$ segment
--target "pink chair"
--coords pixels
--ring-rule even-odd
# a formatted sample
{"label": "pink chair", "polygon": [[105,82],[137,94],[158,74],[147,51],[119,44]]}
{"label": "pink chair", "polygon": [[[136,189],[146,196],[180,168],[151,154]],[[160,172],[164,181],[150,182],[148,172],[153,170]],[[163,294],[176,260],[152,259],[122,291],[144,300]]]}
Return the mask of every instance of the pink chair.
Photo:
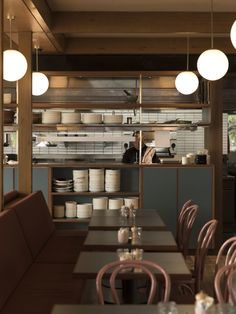
{"label": "pink chair", "polygon": [[178,241],[179,228],[181,224],[181,221],[180,221],[185,210],[186,209],[190,206],[193,205],[193,201],[190,199],[186,201],[183,205],[181,209],[179,210],[177,220],[177,224],[176,229],[177,227],[176,234],[176,238]]}
{"label": "pink chair", "polygon": [[178,218],[178,226],[177,243],[179,248],[182,252],[185,258],[187,256],[188,252],[189,241],[194,222],[195,222],[197,214],[200,208],[196,205],[191,205],[187,207],[180,213],[180,214]]}
{"label": "pink chair", "polygon": [[233,290],[233,278],[235,278],[236,272],[236,264],[234,263],[232,264],[224,265],[223,267],[219,268],[215,276],[214,283],[216,297],[219,303],[228,303],[228,302],[232,303],[236,305],[236,298],[235,293]]}
{"label": "pink chair", "polygon": [[147,304],[152,304],[157,291],[157,283],[156,278],[152,270],[152,269],[157,271],[163,275],[164,281],[164,293],[163,302],[169,302],[170,289],[171,285],[169,276],[163,268],[157,264],[153,262],[145,260],[138,261],[132,260],[128,260],[124,261],[118,261],[112,262],[102,267],[99,271],[96,278],[96,289],[98,297],[99,304],[104,304],[104,298],[102,286],[102,281],[103,277],[106,273],[110,273],[110,284],[111,292],[113,300],[116,304],[121,304],[115,287],[115,281],[118,274],[122,274],[123,278],[127,277],[134,279],[136,275],[141,275],[131,271],[130,268],[140,268],[140,270],[148,275],[151,284]]}

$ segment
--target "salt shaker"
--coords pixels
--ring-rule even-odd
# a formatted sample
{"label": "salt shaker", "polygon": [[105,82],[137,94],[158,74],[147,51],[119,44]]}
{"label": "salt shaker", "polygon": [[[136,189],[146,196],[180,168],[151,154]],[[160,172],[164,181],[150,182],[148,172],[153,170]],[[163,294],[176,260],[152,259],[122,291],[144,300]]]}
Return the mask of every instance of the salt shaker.
{"label": "salt shaker", "polygon": [[128,243],[129,237],[129,228],[120,228],[118,231],[118,242],[121,243]]}

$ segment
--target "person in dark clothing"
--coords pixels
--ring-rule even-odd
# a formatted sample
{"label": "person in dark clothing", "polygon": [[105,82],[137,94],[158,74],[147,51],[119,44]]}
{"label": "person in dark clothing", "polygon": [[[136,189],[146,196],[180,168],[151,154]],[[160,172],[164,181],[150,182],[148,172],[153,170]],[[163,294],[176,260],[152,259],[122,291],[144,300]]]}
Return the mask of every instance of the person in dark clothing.
{"label": "person in dark clothing", "polygon": [[[135,139],[133,145],[133,146],[126,150],[126,151],[123,155],[122,162],[125,163],[138,163],[139,161],[139,152],[140,136],[139,132],[135,132],[134,135]],[[142,139],[142,163],[157,163],[159,162],[159,158],[156,155],[155,149],[147,146],[143,141],[143,137]]]}

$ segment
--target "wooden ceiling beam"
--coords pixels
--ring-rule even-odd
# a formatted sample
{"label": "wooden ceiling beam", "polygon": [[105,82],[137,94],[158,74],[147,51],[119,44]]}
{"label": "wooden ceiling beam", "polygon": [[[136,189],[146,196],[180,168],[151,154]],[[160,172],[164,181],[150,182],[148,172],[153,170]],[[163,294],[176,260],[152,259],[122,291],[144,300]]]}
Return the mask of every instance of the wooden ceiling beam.
{"label": "wooden ceiling beam", "polygon": [[[67,39],[66,54],[137,54],[137,52],[140,54],[186,54],[186,38],[88,38],[72,39]],[[209,48],[210,48],[210,38],[193,38],[190,42],[190,54],[198,54]],[[229,38],[215,38],[214,43],[214,47],[222,50],[226,53],[235,53],[235,50],[232,45]]]}
{"label": "wooden ceiling beam", "polygon": [[[75,34],[83,34],[88,36],[94,34],[111,34],[110,38],[114,34],[127,34],[131,33],[136,34],[168,34],[185,33],[182,35],[186,37],[186,33],[209,34],[210,32],[210,13],[169,12],[108,12],[57,12],[53,14],[53,22],[52,30],[54,33]],[[231,26],[235,18],[235,13],[214,13],[214,33],[229,34]]]}

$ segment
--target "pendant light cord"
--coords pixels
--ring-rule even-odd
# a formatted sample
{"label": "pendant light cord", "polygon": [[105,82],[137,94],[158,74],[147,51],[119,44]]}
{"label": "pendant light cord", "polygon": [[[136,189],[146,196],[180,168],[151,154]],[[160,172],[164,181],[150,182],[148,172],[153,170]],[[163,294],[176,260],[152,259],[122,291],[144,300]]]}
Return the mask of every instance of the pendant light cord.
{"label": "pendant light cord", "polygon": [[38,72],[38,47],[35,47],[36,53],[36,72]]}
{"label": "pendant light cord", "polygon": [[189,36],[187,36],[187,71],[189,71]]}
{"label": "pendant light cord", "polygon": [[213,38],[213,0],[211,0],[211,48],[213,48],[213,43],[214,45]]}
{"label": "pendant light cord", "polygon": [[10,49],[12,49],[12,18],[13,20],[12,16],[9,16],[8,19],[9,19],[10,27],[10,37],[9,35],[10,39]]}

